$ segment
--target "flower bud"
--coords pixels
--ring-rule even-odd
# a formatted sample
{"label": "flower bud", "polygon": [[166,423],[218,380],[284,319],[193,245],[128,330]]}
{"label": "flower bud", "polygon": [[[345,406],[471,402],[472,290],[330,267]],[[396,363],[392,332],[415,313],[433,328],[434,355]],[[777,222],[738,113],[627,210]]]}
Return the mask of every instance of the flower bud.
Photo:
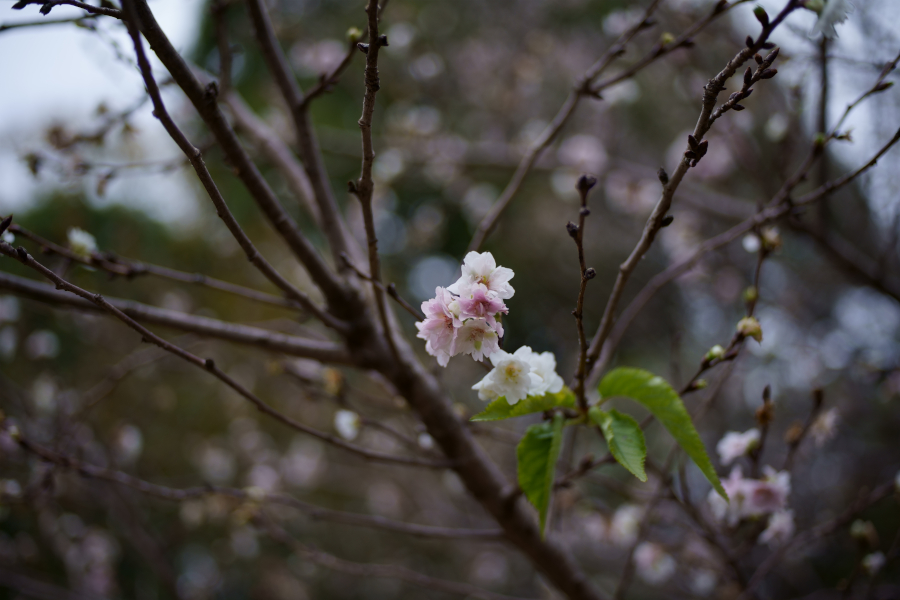
{"label": "flower bud", "polygon": [[875,575],[886,564],[887,560],[883,552],[878,551],[867,555],[863,559],[861,563],[863,568],[869,575],[871,577]]}
{"label": "flower bud", "polygon": [[711,362],[715,360],[721,359],[725,354],[725,349],[720,345],[715,345],[706,353],[705,358],[706,362]]}
{"label": "flower bud", "polygon": [[768,15],[765,10],[762,6],[756,6],[753,10],[754,15],[764,28],[769,25],[769,19]]}
{"label": "flower bud", "polygon": [[865,521],[861,519],[857,519],[852,524],[850,530],[850,535],[859,542],[874,548],[878,547],[879,541],[877,531],[874,525],[871,521]]}
{"label": "flower bud", "polygon": [[576,186],[576,188],[580,194],[585,195],[595,186],[597,182],[597,178],[591,175],[587,174],[582,174],[578,179]]}
{"label": "flower bud", "polygon": [[346,35],[349,42],[355,43],[362,39],[362,34],[361,30],[356,27],[352,27],[347,30]]}
{"label": "flower bud", "polygon": [[756,318],[751,316],[752,317],[745,317],[738,322],[736,329],[739,334],[744,337],[750,337],[761,343],[763,336],[760,324]]}
{"label": "flower bud", "polygon": [[247,499],[253,502],[259,503],[265,500],[266,496],[266,492],[263,488],[256,486],[251,486],[244,489]]}
{"label": "flower bud", "polygon": [[758,289],[754,286],[748,286],[743,292],[742,296],[745,303],[752,303],[758,301]]}
{"label": "flower bud", "polygon": [[782,240],[778,229],[773,227],[765,228],[761,233],[761,239],[763,247],[770,252],[780,248],[782,244]]}

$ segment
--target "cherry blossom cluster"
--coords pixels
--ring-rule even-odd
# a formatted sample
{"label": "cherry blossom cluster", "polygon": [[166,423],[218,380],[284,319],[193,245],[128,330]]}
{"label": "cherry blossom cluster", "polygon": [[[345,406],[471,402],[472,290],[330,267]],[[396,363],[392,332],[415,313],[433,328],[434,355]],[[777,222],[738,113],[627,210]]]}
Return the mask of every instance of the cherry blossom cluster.
{"label": "cherry blossom cluster", "polygon": [[762,479],[744,478],[740,467],[734,467],[729,477],[721,483],[730,498],[727,502],[712,489],[708,499],[714,517],[719,521],[724,521],[732,528],[744,519],[757,519],[769,515],[768,525],[757,541],[774,546],[785,542],[793,535],[794,529],[793,512],[786,507],[791,488],[789,472],[783,471],[778,472],[768,466],[764,466]]}
{"label": "cherry blossom cluster", "polygon": [[472,389],[478,391],[480,400],[490,401],[504,396],[509,404],[513,405],[529,396],[538,396],[561,391],[564,384],[562,379],[556,372],[556,358],[551,352],[536,353],[529,346],[523,346],[511,354],[499,349],[491,354],[490,360],[494,367],[482,380],[474,385]]}
{"label": "cherry blossom cluster", "polygon": [[436,358],[440,366],[446,366],[453,355],[468,354],[478,361],[499,351],[499,340],[503,335],[503,329],[498,317],[509,312],[503,301],[514,296],[514,290],[509,282],[515,274],[511,269],[497,265],[491,253],[470,252],[465,256],[460,279],[447,288],[436,287],[435,297],[422,303],[425,320],[416,324],[419,332],[417,337],[426,340],[426,351]]}

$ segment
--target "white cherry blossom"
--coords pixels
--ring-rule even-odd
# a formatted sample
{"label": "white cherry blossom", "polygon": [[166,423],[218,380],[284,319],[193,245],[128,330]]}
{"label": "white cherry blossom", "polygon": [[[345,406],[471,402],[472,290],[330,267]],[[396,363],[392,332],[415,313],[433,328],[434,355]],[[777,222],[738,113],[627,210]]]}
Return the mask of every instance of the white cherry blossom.
{"label": "white cherry blossom", "polygon": [[792,510],[782,510],[774,513],[770,516],[767,527],[758,538],[758,543],[762,544],[766,544],[773,548],[781,545],[788,541],[793,536],[795,529],[794,514]]}
{"label": "white cherry blossom", "polygon": [[532,372],[531,364],[528,362],[526,353],[518,351],[514,354],[510,354],[498,349],[489,356],[495,368],[471,389],[479,391],[479,397],[483,400],[491,400],[504,396],[509,404],[513,405],[527,397],[532,389],[542,382],[540,377]]}
{"label": "white cherry blossom", "polygon": [[728,432],[718,443],[716,448],[721,460],[722,465],[726,466],[732,463],[736,459],[747,454],[751,450],[758,446],[760,439],[760,433],[758,429],[753,428],[743,433],[735,432]]}
{"label": "white cherry blossom", "polygon": [[460,295],[465,295],[466,288],[474,284],[481,284],[485,286],[502,300],[513,298],[514,290],[509,282],[515,274],[511,269],[504,267],[498,267],[492,254],[488,252],[480,253],[472,251],[467,254],[462,265],[462,274],[459,280],[448,288],[450,292]]}
{"label": "white cherry blossom", "polygon": [[499,337],[496,331],[484,320],[470,319],[463,323],[462,327],[458,328],[452,346],[451,355],[462,354],[471,354],[474,360],[479,361],[485,357],[490,357],[499,350]]}

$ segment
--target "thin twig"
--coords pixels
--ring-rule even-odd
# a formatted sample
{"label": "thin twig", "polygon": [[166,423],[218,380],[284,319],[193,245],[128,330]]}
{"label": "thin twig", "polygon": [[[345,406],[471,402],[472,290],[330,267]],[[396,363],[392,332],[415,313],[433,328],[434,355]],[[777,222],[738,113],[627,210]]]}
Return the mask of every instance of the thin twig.
{"label": "thin twig", "polygon": [[793,200],[791,193],[804,177],[813,163],[814,152],[811,152],[794,176],[787,181],[765,209],[728,230],[704,242],[690,255],[669,267],[652,278],[632,301],[622,314],[603,349],[602,354],[591,370],[588,380],[595,378],[608,364],[625,331],[637,315],[657,292],[668,283],[690,270],[707,254],[731,242],[759,226],[773,222],[795,211],[800,207],[811,204],[838,189],[847,185],[874,166],[880,158],[900,140],[900,128],[889,141],[882,146],[870,160],[853,171]]}
{"label": "thin twig", "polygon": [[233,294],[250,300],[290,309],[302,310],[302,306],[296,301],[276,296],[213,278],[201,273],[189,273],[165,267],[135,261],[106,252],[93,252],[88,258],[65,247],[54,243],[14,223],[9,229],[13,233],[28,239],[40,246],[42,252],[56,254],[72,261],[102,270],[110,274],[128,279],[143,275],[152,275],[171,280],[199,285],[220,291]]}
{"label": "thin twig", "polygon": [[[327,364],[352,364],[352,360],[347,350],[343,345],[300,337],[241,324],[225,322],[217,319],[155,307],[132,301],[108,297],[107,302],[131,318],[141,322],[231,342],[298,357],[308,358]],[[6,290],[17,295],[48,303],[55,306],[68,307],[95,312],[105,311],[94,303],[57,289],[49,285],[11,274],[0,272],[0,289]]]}
{"label": "thin twig", "polygon": [[[725,83],[750,59],[763,48],[772,32],[798,5],[798,0],[790,0],[775,19],[765,25],[757,40],[737,53],[717,75],[705,85],[701,113],[692,135],[688,139],[687,149],[673,174],[667,178],[662,194],[646,224],[640,239],[626,260],[620,265],[617,277],[596,333],[592,340],[588,355],[588,368],[592,372],[612,328],[619,300],[632,273],[649,249],[662,226],[680,183],[689,169],[702,158],[707,146],[703,139],[710,127],[715,114],[714,110],[719,93],[725,89]],[[736,102],[733,95],[728,103]]]}
{"label": "thin twig", "polygon": [[570,222],[567,226],[567,230],[576,243],[578,255],[580,278],[579,291],[575,310],[573,312],[576,321],[579,343],[579,360],[576,375],[576,382],[575,392],[579,408],[584,415],[588,409],[585,393],[585,380],[588,348],[583,321],[584,300],[588,281],[596,276],[595,270],[587,268],[584,253],[583,239],[586,217],[591,213],[587,205],[587,199],[590,189],[598,182],[594,176],[582,175],[578,181],[576,187],[581,199],[581,206],[579,212],[579,221],[577,226]]}
{"label": "thin twig", "polygon": [[78,296],[93,303],[114,316],[142,336],[142,340],[151,343],[197,367],[207,371],[254,405],[261,412],[292,429],[305,433],[370,460],[440,469],[447,468],[453,464],[448,461],[434,461],[410,457],[396,456],[363,448],[333,435],[322,432],[297,421],[278,411],[266,403],[215,365],[213,359],[203,359],[153,333],[110,303],[101,294],[93,294],[68,282],[37,261],[21,247],[14,249],[8,243],[0,242],[0,253],[15,259],[40,273],[55,284],[57,288]]}
{"label": "thin twig", "polygon": [[582,99],[586,97],[600,98],[603,90],[632,77],[644,68],[677,49],[691,47],[693,37],[714,20],[735,6],[750,0],[738,0],[732,3],[718,2],[711,13],[696,23],[668,44],[656,44],[647,55],[625,71],[595,84],[595,80],[619,57],[624,54],[627,44],[641,31],[648,27],[650,18],[662,0],[654,0],[643,13],[642,17],[617,40],[585,73],[579,80],[556,115],[520,162],[511,180],[477,227],[469,246],[469,251],[477,251],[496,226],[498,221],[519,190],[527,175],[543,152],[553,141],[568,122]]}
{"label": "thin twig", "polygon": [[247,0],[246,5],[253,24],[253,29],[264,60],[290,110],[296,136],[297,150],[313,189],[322,222],[322,227],[331,247],[333,257],[336,264],[341,253],[348,252],[349,240],[345,237],[346,233],[338,206],[332,190],[311,121],[307,105],[304,104],[304,96],[279,43],[267,8],[262,0]]}
{"label": "thin twig", "polygon": [[351,269],[357,276],[366,281],[370,282],[379,289],[385,292],[418,321],[424,321],[425,316],[407,301],[400,296],[395,284],[391,283],[386,286],[380,281],[374,279],[354,265],[348,256],[342,254],[341,258],[345,265]]}
{"label": "thin twig", "polygon": [[295,554],[312,563],[331,570],[367,579],[376,578],[386,578],[397,579],[436,592],[448,593],[486,600],[522,600],[513,597],[488,591],[466,583],[449,581],[425,575],[399,565],[373,564],[366,564],[348,561],[301,543],[267,517],[257,515],[256,522],[275,540],[292,549]]}
{"label": "thin twig", "polygon": [[41,14],[48,15],[55,6],[72,6],[83,10],[94,15],[99,15],[108,16],[120,19],[124,17],[121,10],[114,8],[101,7],[95,6],[76,0],[19,0],[13,7],[13,9],[21,9],[28,5],[35,4],[41,4]]}
{"label": "thin twig", "polygon": [[0,24],[0,32],[22,28],[38,27],[52,25],[75,24],[87,24],[89,28],[96,18],[93,14],[86,16],[68,19],[48,20],[43,20],[22,22],[6,23]]}
{"label": "thin twig", "polygon": [[261,495],[253,490],[207,485],[185,488],[175,488],[152,483],[124,472],[96,466],[38,444],[19,434],[18,443],[25,450],[58,467],[73,471],[83,477],[114,483],[162,500],[180,502],[217,495],[232,498],[239,501],[286,506],[299,510],[312,519],[355,526],[368,527],[426,538],[451,539],[465,539],[491,541],[501,539],[503,533],[498,530],[453,528],[407,523],[382,517],[335,510],[314,505],[283,493],[268,493]]}
{"label": "thin twig", "polygon": [[[228,207],[206,166],[201,153],[188,139],[171,118],[162,99],[159,88],[153,76],[151,67],[143,48],[138,28],[138,19],[134,4],[142,5],[138,0],[126,0],[123,5],[130,18],[124,19],[133,42],[138,64],[148,93],[152,101],[155,115],[170,136],[189,159],[206,191],[216,208],[218,216],[222,219],[251,262],[268,279],[292,299],[298,302],[305,309],[328,326],[339,331],[346,330],[344,323],[315,304],[308,296],[291,284],[266,261],[240,226]],[[277,219],[276,230],[288,232],[287,239],[316,282],[326,292],[327,288],[319,276],[321,271],[327,273],[327,269],[313,248],[302,236],[294,223]],[[149,24],[142,18],[141,23],[145,28]],[[324,280],[331,281],[331,276],[324,276]]]}
{"label": "thin twig", "polygon": [[842,513],[835,518],[819,525],[796,536],[790,541],[771,553],[759,566],[749,580],[746,588],[737,600],[750,600],[757,586],[762,582],[769,572],[783,562],[784,555],[790,551],[795,555],[800,548],[836,532],[857,518],[859,513],[892,494],[895,487],[893,479],[880,485],[870,492],[864,493]]}
{"label": "thin twig", "polygon": [[[304,266],[315,284],[319,287],[329,303],[339,304],[345,300],[346,292],[344,284],[331,270],[313,245],[303,234],[297,224],[284,209],[278,198],[247,153],[218,104],[217,97],[217,85],[213,82],[206,86],[202,85],[188,64],[173,46],[157,22],[146,0],[128,0],[124,6],[135,7],[141,32],[146,37],[156,55],[191,102],[213,134],[233,170],[270,223]],[[172,135],[183,151],[187,150],[192,161],[201,167],[201,180],[216,205],[219,216],[225,220],[230,230],[239,242],[245,237],[230,217],[226,206],[201,160],[192,153],[192,147],[178,130],[170,127],[166,130]],[[280,275],[267,270],[263,273],[282,289],[286,283]],[[141,68],[144,79],[152,81],[152,74],[149,69]],[[259,253],[255,251],[247,257],[256,262]],[[135,46],[144,52],[137,38]],[[246,252],[251,246],[242,245]]]}
{"label": "thin twig", "polygon": [[359,201],[361,205],[366,236],[369,262],[369,275],[384,336],[393,355],[398,356],[392,325],[388,316],[385,300],[385,292],[382,282],[380,261],[378,253],[378,242],[374,222],[373,205],[374,182],[372,172],[375,154],[372,136],[372,121],[375,109],[376,95],[380,88],[378,65],[378,59],[380,48],[388,43],[387,38],[379,35],[379,17],[377,0],[368,0],[366,4],[368,44],[359,44],[359,49],[366,54],[365,85],[362,114],[359,120],[362,142],[362,161],[360,177],[352,185],[352,191]]}

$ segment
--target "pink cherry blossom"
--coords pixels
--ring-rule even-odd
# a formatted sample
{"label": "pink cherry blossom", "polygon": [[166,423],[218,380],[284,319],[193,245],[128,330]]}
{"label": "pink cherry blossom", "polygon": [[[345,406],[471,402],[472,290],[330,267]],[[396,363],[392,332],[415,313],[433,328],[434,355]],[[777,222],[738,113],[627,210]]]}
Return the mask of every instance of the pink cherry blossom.
{"label": "pink cherry blossom", "polygon": [[450,304],[454,301],[453,297],[445,288],[437,287],[435,291],[436,297],[422,303],[422,310],[426,317],[424,321],[415,324],[419,332],[417,337],[426,340],[426,350],[428,354],[436,357],[440,365],[446,367],[450,358],[454,353],[453,349],[458,329],[463,324],[450,308]]}
{"label": "pink cherry blossom", "polygon": [[495,320],[498,313],[508,314],[508,309],[496,293],[491,291],[483,284],[474,284],[470,286],[463,286],[458,299],[462,319],[473,318],[484,319],[496,332],[499,336],[503,337],[503,327]]}

